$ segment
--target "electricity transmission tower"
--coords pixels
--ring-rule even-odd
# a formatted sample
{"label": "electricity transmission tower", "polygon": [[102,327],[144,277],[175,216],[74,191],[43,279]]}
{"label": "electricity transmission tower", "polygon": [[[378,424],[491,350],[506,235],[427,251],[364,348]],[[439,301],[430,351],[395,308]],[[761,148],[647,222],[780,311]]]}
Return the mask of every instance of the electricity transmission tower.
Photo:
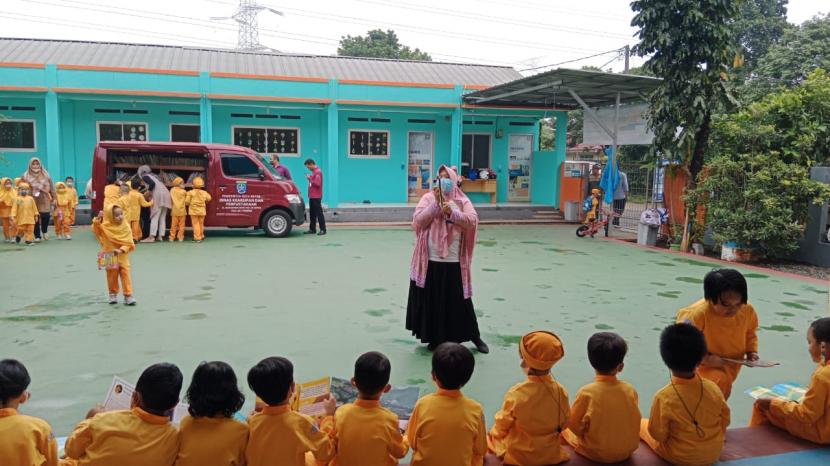
{"label": "electricity transmission tower", "polygon": [[211,20],[235,20],[238,24],[238,38],[237,49],[252,51],[267,49],[268,48],[259,42],[259,36],[257,16],[260,12],[265,11],[273,13],[280,16],[284,16],[283,12],[274,9],[266,6],[258,5],[256,0],[240,0],[237,10],[229,17],[212,17]]}

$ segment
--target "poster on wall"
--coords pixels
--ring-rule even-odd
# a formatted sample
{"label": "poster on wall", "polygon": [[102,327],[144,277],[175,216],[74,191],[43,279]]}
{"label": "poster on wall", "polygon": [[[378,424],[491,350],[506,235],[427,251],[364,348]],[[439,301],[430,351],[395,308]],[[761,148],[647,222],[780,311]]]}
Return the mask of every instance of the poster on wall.
{"label": "poster on wall", "polygon": [[[647,126],[647,121],[644,115],[648,108],[647,104],[637,104],[633,105],[620,105],[618,125],[618,145],[647,145],[652,143],[654,137]],[[584,118],[583,127],[583,144],[600,145],[613,145],[613,140],[592,118]],[[596,114],[606,127],[613,130],[615,121],[615,107],[605,107],[597,110]]]}
{"label": "poster on wall", "polygon": [[514,134],[509,136],[509,143],[508,152],[509,162],[508,199],[511,201],[517,201],[522,202],[530,200],[530,176],[531,160],[533,136],[528,134]]}
{"label": "poster on wall", "polygon": [[433,155],[433,135],[429,132],[409,132],[408,155],[408,197],[410,202],[417,202],[423,194],[429,191],[431,184],[432,161]]}

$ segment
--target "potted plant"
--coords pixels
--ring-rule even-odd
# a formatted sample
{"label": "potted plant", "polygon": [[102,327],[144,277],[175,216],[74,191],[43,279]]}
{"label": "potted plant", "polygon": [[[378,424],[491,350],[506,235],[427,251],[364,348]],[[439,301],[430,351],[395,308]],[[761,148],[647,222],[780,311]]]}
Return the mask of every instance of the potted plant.
{"label": "potted plant", "polygon": [[705,227],[703,223],[697,221],[693,224],[690,236],[691,248],[695,255],[704,255],[704,251],[703,238],[705,234]]}
{"label": "potted plant", "polygon": [[674,225],[672,238],[669,243],[669,249],[675,251],[681,251],[681,244],[683,236],[683,232],[682,225]]}

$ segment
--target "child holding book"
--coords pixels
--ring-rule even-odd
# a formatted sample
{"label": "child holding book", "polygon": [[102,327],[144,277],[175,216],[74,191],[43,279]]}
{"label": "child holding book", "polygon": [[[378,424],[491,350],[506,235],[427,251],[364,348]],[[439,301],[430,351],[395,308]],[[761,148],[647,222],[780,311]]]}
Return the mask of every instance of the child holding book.
{"label": "child holding book", "polygon": [[661,457],[672,464],[693,465],[708,465],[717,462],[723,448],[726,430],[730,422],[730,411],[721,392],[716,384],[695,372],[707,353],[706,341],[702,332],[692,325],[680,323],[668,326],[662,331],[660,339],[660,355],[671,372],[671,382],[656,393],[653,400],[649,419],[642,419],[640,437]]}
{"label": "child holding book", "polygon": [[116,267],[106,268],[109,297],[109,304],[116,304],[119,290],[119,278],[123,289],[124,301],[125,305],[134,306],[136,302],[134,298],[130,271],[131,267],[129,255],[135,248],[132,233],[124,218],[124,210],[117,204],[110,204],[93,220],[92,229],[101,244],[101,252],[105,254],[111,254],[115,256]]}
{"label": "child holding book", "polygon": [[70,461],[61,464],[65,466],[102,466],[107,465],[128,466],[173,465],[179,448],[179,432],[170,422],[169,415],[178,403],[183,380],[182,374],[176,365],[160,362],[145,369],[137,381],[131,402],[132,409],[99,413],[79,423],[66,442],[65,452]]}
{"label": "child holding book", "polygon": [[206,204],[211,201],[211,196],[203,189],[205,184],[201,177],[196,177],[193,181],[193,189],[187,193],[186,202],[189,211],[193,232],[193,241],[198,243],[204,241],[204,222],[206,214]]}
{"label": "child holding book", "polygon": [[4,242],[9,243],[13,242],[16,235],[14,231],[11,215],[12,207],[14,206],[17,195],[17,191],[14,187],[10,178],[5,177],[5,178],[0,179],[0,221],[2,222],[2,226],[4,238]]}
{"label": "child holding book", "polygon": [[56,466],[58,462],[56,440],[48,423],[41,419],[19,414],[19,407],[27,402],[30,396],[27,389],[31,381],[29,374],[25,366],[17,360],[6,359],[0,361],[0,463],[4,466]]}
{"label": "child holding book", "polygon": [[399,429],[399,420],[396,414],[380,405],[380,398],[392,388],[389,384],[391,365],[386,356],[378,352],[369,352],[360,356],[355,363],[354,376],[350,382],[359,390],[358,398],[354,403],[346,404],[338,408],[335,414],[335,425],[330,435],[334,440],[337,453],[329,466],[394,466],[406,455],[408,448]]}
{"label": "child holding book", "polygon": [[495,414],[495,423],[487,437],[489,450],[505,464],[521,466],[551,465],[567,461],[570,455],[561,448],[559,438],[568,421],[569,405],[567,393],[562,385],[552,377],[551,368],[565,355],[561,340],[554,333],[543,331],[534,331],[523,336],[519,344],[520,366],[528,379],[512,387],[505,396],[502,408]]}
{"label": "child holding book", "polygon": [[760,399],[755,402],[750,426],[771,424],[797,437],[819,444],[830,444],[830,365],[830,318],[825,317],[815,321],[810,325],[807,334],[808,351],[813,362],[818,365],[812,376],[810,384],[801,403],[774,399]]}
{"label": "child holding book", "polygon": [[[246,451],[246,461],[248,466],[305,466],[308,452],[316,461],[324,463],[331,460],[335,453],[334,442],[310,417],[291,410],[290,401],[295,389],[293,374],[293,366],[289,360],[281,357],[269,357],[256,364],[248,373],[247,377],[249,386],[262,401],[267,404],[260,412],[253,415],[248,420],[250,434]],[[325,403],[326,416],[320,421],[325,430],[330,432],[336,405],[334,398],[329,397]]]}
{"label": "child holding book", "polygon": [[471,351],[460,344],[447,342],[439,345],[432,354],[432,377],[438,388],[437,392],[420,398],[416,404],[407,427],[406,438],[413,451],[411,466],[480,466],[487,450],[487,438],[483,410],[479,403],[463,395],[460,390],[470,379],[474,370],[475,362]]}
{"label": "child holding book", "polygon": [[722,269],[709,272],[704,279],[704,298],[686,308],[679,310],[676,321],[690,323],[702,331],[705,336],[708,352],[698,370],[701,376],[716,383],[727,400],[741,368],[740,364],[725,359],[731,359],[755,361],[759,360],[757,329],[759,324],[757,315],[752,305],[748,303],[747,281],[741,273],[733,269]]}
{"label": "child holding book", "polygon": [[641,419],[637,391],[628,383],[620,380],[616,377],[624,368],[624,361],[628,348],[627,344],[621,336],[611,332],[599,332],[591,336],[588,341],[588,359],[596,373],[595,382],[583,386],[577,394],[570,412],[568,428],[563,434],[563,438],[581,455],[599,463],[615,463],[627,460],[639,446],[639,431]]}
{"label": "child holding book", "polygon": [[172,205],[171,212],[171,218],[172,222],[169,235],[169,241],[173,242],[176,238],[181,243],[184,239],[186,218],[187,212],[186,210],[187,192],[183,186],[185,181],[180,177],[176,177],[173,182],[173,186],[170,191]]}
{"label": "child holding book", "polygon": [[194,371],[186,397],[189,415],[183,418],[180,425],[180,447],[175,466],[200,466],[204,465],[225,466],[240,466],[245,464],[245,452],[248,440],[248,426],[232,417],[242,408],[245,398],[237,386],[237,379],[231,366],[226,363],[218,362],[202,362]]}

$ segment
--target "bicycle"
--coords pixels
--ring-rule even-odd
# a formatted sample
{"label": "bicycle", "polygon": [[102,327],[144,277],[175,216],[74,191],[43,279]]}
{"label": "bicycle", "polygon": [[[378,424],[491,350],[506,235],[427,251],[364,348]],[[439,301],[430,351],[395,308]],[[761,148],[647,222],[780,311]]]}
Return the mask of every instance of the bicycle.
{"label": "bicycle", "polygon": [[608,237],[609,227],[609,218],[618,218],[622,215],[607,209],[603,209],[599,218],[595,222],[580,225],[576,231],[576,235],[581,238],[587,236],[594,237],[596,233],[603,229],[606,237]]}

